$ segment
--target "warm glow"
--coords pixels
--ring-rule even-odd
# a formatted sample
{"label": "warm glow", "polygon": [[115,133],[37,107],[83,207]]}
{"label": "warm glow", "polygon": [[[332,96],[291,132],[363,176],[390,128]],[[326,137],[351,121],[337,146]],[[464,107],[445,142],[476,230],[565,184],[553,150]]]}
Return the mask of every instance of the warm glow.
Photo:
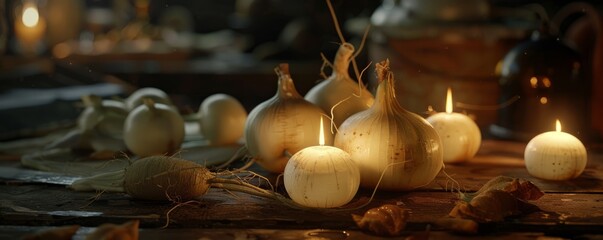
{"label": "warm glow", "polygon": [[557,132],[561,132],[561,125],[559,120],[557,118],[556,123],[556,130]]}
{"label": "warm glow", "polygon": [[30,27],[34,27],[38,24],[39,18],[39,14],[37,8],[34,6],[29,6],[25,8],[22,15],[22,21],[25,26]]}
{"label": "warm glow", "polygon": [[544,97],[541,97],[540,99],[540,103],[543,104],[547,104],[548,102],[548,98]]}
{"label": "warm glow", "polygon": [[549,78],[545,77],[544,77],[542,81],[544,86],[544,87],[549,88],[551,86],[551,82]]}
{"label": "warm glow", "polygon": [[325,142],[324,131],[323,123],[323,119],[321,115],[320,123],[320,127],[319,140],[319,144],[320,146],[324,146]]}
{"label": "warm glow", "polygon": [[531,77],[530,79],[530,83],[532,88],[536,88],[537,87],[538,79],[535,77]]}
{"label": "warm glow", "polygon": [[446,106],[446,112],[448,113],[452,113],[453,109],[452,102],[452,97],[451,88],[449,87],[447,91]]}

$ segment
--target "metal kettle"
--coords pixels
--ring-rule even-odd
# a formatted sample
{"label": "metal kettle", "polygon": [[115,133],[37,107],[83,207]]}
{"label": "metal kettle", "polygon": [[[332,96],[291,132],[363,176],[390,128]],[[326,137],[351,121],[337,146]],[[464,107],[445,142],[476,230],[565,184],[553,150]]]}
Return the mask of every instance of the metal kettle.
{"label": "metal kettle", "polygon": [[590,116],[589,105],[590,94],[589,89],[590,83],[584,76],[582,59],[579,53],[565,44],[557,38],[550,35],[546,27],[534,33],[531,39],[513,48],[504,58],[500,69],[501,77],[499,81],[500,89],[499,103],[503,103],[519,96],[517,101],[498,110],[498,118],[495,124],[490,126],[490,133],[496,137],[527,141],[539,133],[554,130],[555,119],[560,119],[564,131],[583,139],[587,137]]}

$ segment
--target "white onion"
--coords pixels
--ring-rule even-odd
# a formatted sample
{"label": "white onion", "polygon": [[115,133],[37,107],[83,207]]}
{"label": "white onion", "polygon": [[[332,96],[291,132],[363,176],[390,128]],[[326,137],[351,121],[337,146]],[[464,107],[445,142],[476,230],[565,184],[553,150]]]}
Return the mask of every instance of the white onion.
{"label": "white onion", "polygon": [[174,108],[164,104],[159,103],[155,103],[150,99],[145,99],[144,104],[139,106],[129,113],[124,126],[124,137],[126,145],[131,152],[141,157],[155,155],[169,155],[175,153],[180,147],[184,139],[185,132],[183,119],[180,115]]}
{"label": "white onion", "polygon": [[242,138],[244,134],[245,122],[247,117],[247,113],[241,103],[235,98],[226,94],[215,94],[208,97],[201,103],[198,114],[200,119],[200,130],[202,135],[207,139],[208,139],[211,145],[218,145],[233,144]]}
{"label": "white onion", "polygon": [[[248,151],[252,155],[259,165],[272,172],[283,172],[290,155],[294,154],[304,148],[310,146],[318,145],[320,121],[321,117],[325,114],[323,110],[302,98],[295,88],[293,81],[290,76],[287,64],[282,64],[275,70],[279,76],[278,83],[278,89],[275,96],[257,106],[250,112],[245,125],[245,140]],[[330,133],[326,135],[326,145],[332,145],[333,137]]]}
{"label": "white onion", "polygon": [[348,72],[349,65],[354,49],[353,45],[344,42],[340,47],[336,55],[333,65],[333,71],[330,77],[321,82],[315,86],[305,95],[305,99],[313,103],[322,108],[325,112],[330,113],[333,109],[333,121],[337,127],[346,119],[353,114],[367,109],[373,104],[374,99],[371,93],[363,86],[351,79]]}
{"label": "white onion", "polygon": [[423,118],[402,108],[395,97],[393,74],[389,70],[389,60],[376,64],[377,73],[380,83],[377,90],[375,103],[369,109],[355,114],[348,118],[340,127],[335,139],[335,146],[349,153],[358,166],[361,174],[361,187],[375,188],[383,172],[383,178],[379,185],[379,189],[398,190],[409,190],[420,187],[429,183],[433,180],[443,166],[443,152],[439,136],[430,124]]}

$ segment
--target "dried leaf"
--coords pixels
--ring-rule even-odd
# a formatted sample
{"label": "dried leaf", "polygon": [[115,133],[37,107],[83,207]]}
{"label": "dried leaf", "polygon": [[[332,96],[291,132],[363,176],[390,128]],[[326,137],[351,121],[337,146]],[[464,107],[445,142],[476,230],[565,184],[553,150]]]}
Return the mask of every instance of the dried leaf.
{"label": "dried leaf", "polygon": [[399,236],[404,229],[409,215],[408,210],[398,206],[390,204],[385,204],[385,205],[367,210],[363,216],[352,214],[353,219],[359,228],[363,229],[380,236]]}
{"label": "dried leaf", "polygon": [[544,194],[539,188],[529,181],[521,179],[514,178],[503,176],[497,176],[489,181],[476,192],[471,194],[461,194],[461,199],[469,203],[475,196],[491,190],[502,190],[511,194],[519,199],[524,200],[536,200],[543,196]]}
{"label": "dried leaf", "polygon": [[521,214],[520,207],[521,201],[519,200],[509,193],[501,190],[492,190],[483,193],[475,197],[470,203],[464,202],[459,202],[449,214],[450,216],[464,218],[473,219],[480,222],[502,221],[505,217]]}
{"label": "dried leaf", "polygon": [[99,226],[96,230],[86,237],[86,240],[138,240],[139,233],[138,229],[139,225],[139,220],[132,220],[120,225],[112,224],[104,224]]}
{"label": "dried leaf", "polygon": [[545,195],[539,188],[528,181],[509,177],[499,176],[487,182],[480,190],[473,194],[467,194],[460,196],[463,201],[459,201],[449,214],[452,217],[471,219],[480,222],[502,221],[504,218],[529,212],[538,208],[535,206],[525,201],[536,200]]}
{"label": "dried leaf", "polygon": [[537,200],[543,196],[544,194],[540,189],[531,182],[525,180],[521,181],[515,178],[510,184],[506,186],[503,190],[510,193],[517,198],[526,201]]}
{"label": "dried leaf", "polygon": [[21,240],[71,240],[80,227],[79,225],[70,225],[68,226],[57,227],[40,231],[30,234],[23,236]]}

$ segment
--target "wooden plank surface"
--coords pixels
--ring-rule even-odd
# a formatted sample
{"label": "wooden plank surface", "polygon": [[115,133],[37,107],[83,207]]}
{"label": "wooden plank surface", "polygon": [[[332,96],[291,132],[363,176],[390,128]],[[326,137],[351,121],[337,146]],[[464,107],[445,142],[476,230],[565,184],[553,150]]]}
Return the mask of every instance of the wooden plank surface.
{"label": "wooden plank surface", "polygon": [[[229,228],[215,229],[183,228],[177,229],[140,229],[140,239],[150,240],[179,239],[217,239],[221,240],[234,239],[306,239],[325,240],[329,239],[366,240],[375,240],[384,238],[372,235],[356,230],[305,229],[233,229]],[[484,236],[474,237],[439,231],[406,232],[400,237],[386,239],[426,239],[427,235],[431,239],[445,239],[449,240],[466,239],[481,239],[485,240],[496,239],[529,240],[538,239],[546,239],[544,234],[540,233],[503,233]],[[51,227],[21,226],[0,226],[0,239],[16,239],[34,231],[49,229]],[[87,227],[81,227],[73,238],[74,240],[85,239],[86,235],[95,230],[95,228]]]}
{"label": "wooden plank surface", "polygon": [[[24,185],[14,184],[0,186],[0,208],[4,210],[0,215],[0,225],[16,225],[37,226],[78,224],[93,227],[108,222],[120,222],[129,219],[140,219],[142,228],[159,228],[167,222],[166,214],[175,204],[130,199],[126,194],[105,193],[100,196],[94,194],[69,191],[62,186],[54,185]],[[309,229],[318,228],[325,229],[358,230],[350,217],[351,213],[361,214],[365,209],[334,212],[292,209],[274,201],[243,194],[234,194],[219,190],[212,190],[197,203],[180,206],[170,213],[170,228],[228,228]],[[591,194],[547,194],[541,199],[534,202],[541,210],[530,214],[499,223],[482,225],[489,232],[535,232],[558,233],[569,232],[576,234],[599,232],[603,224],[603,196]],[[416,191],[405,193],[380,193],[369,207],[378,206],[385,203],[400,204],[410,210],[408,231],[420,231],[446,214],[451,210],[458,199],[456,193],[442,192],[421,192]]]}
{"label": "wooden plank surface", "polygon": [[[140,219],[142,233],[160,237],[162,233],[183,234],[183,239],[194,236],[227,236],[234,238],[235,234],[257,234],[271,238],[285,233],[289,236],[306,236],[309,232],[321,229],[338,232],[345,231],[349,233],[348,239],[370,239],[367,234],[359,230],[352,221],[350,214],[361,214],[369,208],[386,203],[401,205],[411,210],[406,236],[421,233],[427,228],[431,229],[433,236],[445,239],[457,237],[431,224],[448,213],[458,200],[458,194],[452,191],[450,178],[441,173],[431,185],[411,192],[379,192],[369,206],[358,210],[326,211],[293,209],[275,201],[240,193],[233,193],[213,188],[196,203],[187,204],[174,209],[170,214],[169,228],[164,230],[157,229],[167,222],[167,214],[176,204],[171,203],[135,200],[124,194],[110,193],[73,192],[63,185],[35,183],[27,180],[0,179],[0,234],[11,232],[16,236],[23,233],[22,229],[77,224],[91,228],[107,222],[120,223],[130,219]],[[541,210],[521,216],[509,218],[502,222],[480,225],[480,238],[534,238],[546,234],[558,236],[593,234],[603,234],[603,172],[601,155],[595,151],[589,158],[589,166],[583,175],[572,181],[546,181],[533,178],[526,171],[519,153],[523,143],[498,142],[486,140],[476,159],[466,163],[446,166],[446,173],[460,184],[463,191],[475,191],[491,178],[501,175],[524,178],[532,181],[546,192],[545,197],[533,202]],[[21,167],[13,161],[0,161],[1,166],[14,168],[17,172]],[[371,191],[365,188],[357,194],[356,199],[370,197]],[[268,174],[255,167],[253,169],[272,179],[276,179],[275,175]],[[284,193],[281,185],[277,190]],[[339,234],[330,237],[338,238]]]}

